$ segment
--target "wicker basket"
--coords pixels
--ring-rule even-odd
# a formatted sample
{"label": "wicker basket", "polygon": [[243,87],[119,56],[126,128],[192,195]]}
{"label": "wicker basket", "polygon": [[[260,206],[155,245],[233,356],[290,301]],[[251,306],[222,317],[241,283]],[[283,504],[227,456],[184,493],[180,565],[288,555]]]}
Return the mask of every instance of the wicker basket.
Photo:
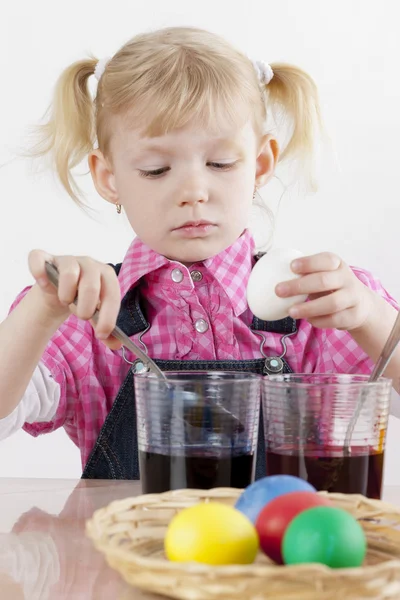
{"label": "wicker basket", "polygon": [[368,553],[363,567],[350,569],[331,569],[322,565],[277,566],[260,552],[253,565],[239,566],[210,566],[194,563],[178,563],[167,561],[163,549],[163,541],[168,523],[178,511],[193,504],[215,500],[233,505],[240,494],[240,489],[218,488],[209,491],[191,490],[179,490],[156,495],[147,495],[116,501],[96,512],[87,524],[87,533],[99,551],[104,553],[110,566],[119,571],[126,581],[136,587],[172,598],[187,600],[257,600],[272,599],[276,600],[375,599],[400,599],[400,509],[386,503],[371,500],[359,495],[328,494],[333,504],[346,510],[359,520],[366,534],[368,542]]}

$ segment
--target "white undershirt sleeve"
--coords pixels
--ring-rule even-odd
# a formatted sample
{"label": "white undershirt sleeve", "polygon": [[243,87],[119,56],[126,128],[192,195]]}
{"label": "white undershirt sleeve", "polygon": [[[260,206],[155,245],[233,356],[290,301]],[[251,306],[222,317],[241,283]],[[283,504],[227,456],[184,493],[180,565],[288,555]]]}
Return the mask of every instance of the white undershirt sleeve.
{"label": "white undershirt sleeve", "polygon": [[25,423],[46,422],[51,421],[56,413],[60,399],[60,385],[55,381],[50,372],[42,363],[39,363],[34,372],[23,397],[12,413],[0,420],[0,440],[5,439],[20,429]]}

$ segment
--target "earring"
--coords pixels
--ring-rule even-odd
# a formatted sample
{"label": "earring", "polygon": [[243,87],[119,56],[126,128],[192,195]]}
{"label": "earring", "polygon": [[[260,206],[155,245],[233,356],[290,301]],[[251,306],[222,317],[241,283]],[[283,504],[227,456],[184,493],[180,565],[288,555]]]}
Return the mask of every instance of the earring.
{"label": "earring", "polygon": [[118,214],[121,214],[122,206],[120,204],[116,203],[115,206],[116,206],[116,210]]}
{"label": "earring", "polygon": [[257,192],[258,189],[257,186],[255,186],[253,194],[253,199],[255,199]]}

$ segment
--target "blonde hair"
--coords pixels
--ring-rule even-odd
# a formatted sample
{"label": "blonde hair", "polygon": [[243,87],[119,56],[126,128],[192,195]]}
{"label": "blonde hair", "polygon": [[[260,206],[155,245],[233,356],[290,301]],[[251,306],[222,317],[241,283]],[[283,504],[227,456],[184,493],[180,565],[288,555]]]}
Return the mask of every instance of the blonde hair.
{"label": "blonde hair", "polygon": [[142,127],[144,135],[157,136],[184,126],[194,119],[204,127],[215,128],[220,115],[235,124],[251,118],[256,132],[262,136],[268,115],[278,115],[290,129],[290,137],[280,156],[280,160],[290,157],[299,159],[305,163],[313,154],[316,127],[319,123],[319,110],[317,89],[311,77],[301,69],[287,64],[270,64],[275,75],[268,85],[261,86],[252,61],[218,35],[197,28],[175,27],[138,35],[123,46],[108,63],[98,85],[95,97],[90,94],[89,78],[93,75],[98,61],[94,57],[76,62],[64,70],[56,84],[53,101],[49,108],[47,121],[39,127],[39,140],[33,151],[34,156],[50,155],[57,174],[67,192],[76,202],[80,203],[81,194],[72,171],[97,145],[105,155],[109,154],[113,115],[122,115],[132,125]]}

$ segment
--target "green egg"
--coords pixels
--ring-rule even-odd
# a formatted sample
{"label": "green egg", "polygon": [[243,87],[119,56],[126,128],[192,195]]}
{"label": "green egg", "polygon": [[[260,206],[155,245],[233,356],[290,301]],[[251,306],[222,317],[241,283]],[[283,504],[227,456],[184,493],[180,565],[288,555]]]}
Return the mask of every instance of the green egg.
{"label": "green egg", "polygon": [[361,567],[365,557],[367,546],[366,539],[363,529],[354,517],[342,509],[331,507],[320,506],[305,510],[293,519],[286,530],[282,543],[282,553],[285,564],[291,565],[305,563],[321,563],[333,568]]}

